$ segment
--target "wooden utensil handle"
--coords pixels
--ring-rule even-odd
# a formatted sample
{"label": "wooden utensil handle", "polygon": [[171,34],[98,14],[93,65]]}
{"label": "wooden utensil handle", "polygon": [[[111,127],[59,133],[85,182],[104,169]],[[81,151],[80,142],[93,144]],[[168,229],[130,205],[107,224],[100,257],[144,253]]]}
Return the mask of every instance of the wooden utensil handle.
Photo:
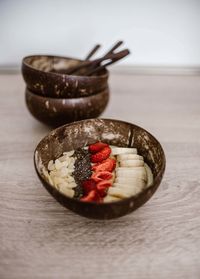
{"label": "wooden utensil handle", "polygon": [[101,46],[102,45],[98,44],[97,45],[93,47],[93,48],[88,54],[85,59],[85,60],[89,60],[97,51]]}
{"label": "wooden utensil handle", "polygon": [[113,51],[117,49],[123,42],[124,41],[119,41],[102,57],[101,57],[98,59],[91,61],[85,61],[80,64],[73,67],[72,67],[66,71],[66,74],[72,74],[81,69],[85,67],[89,67],[89,66],[93,68],[94,66],[99,64],[104,60],[109,58],[113,53]]}
{"label": "wooden utensil handle", "polygon": [[92,69],[85,73],[86,76],[89,76],[100,71],[104,69],[108,66],[115,63],[116,62],[120,60],[130,54],[129,50],[127,49],[124,50],[120,52],[115,54],[116,55],[112,57],[115,57],[111,59],[112,60],[103,65],[99,65],[99,66],[93,69]]}
{"label": "wooden utensil handle", "polygon": [[112,53],[113,53],[113,51],[117,49],[117,48],[123,44],[123,41],[118,41],[105,55],[103,56],[106,56]]}

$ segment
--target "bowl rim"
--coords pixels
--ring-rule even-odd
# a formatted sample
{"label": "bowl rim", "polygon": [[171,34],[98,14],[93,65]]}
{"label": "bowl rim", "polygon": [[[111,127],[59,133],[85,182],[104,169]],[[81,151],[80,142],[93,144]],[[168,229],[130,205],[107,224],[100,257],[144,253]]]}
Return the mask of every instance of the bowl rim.
{"label": "bowl rim", "polygon": [[[109,86],[108,86],[103,90],[92,94],[87,96],[77,97],[73,98],[69,97],[62,98],[58,97],[59,98],[54,97],[50,97],[37,94],[33,92],[27,86],[25,89],[25,94],[29,94],[36,97],[41,99],[42,100],[48,101],[49,100],[54,101],[58,103],[65,101],[63,100],[72,101],[76,100],[78,101],[76,102],[85,100],[84,101],[88,99],[88,100],[92,98],[93,97],[98,96],[102,94],[108,93],[109,95]],[[58,128],[61,127],[60,125]],[[78,122],[77,120],[76,122]],[[69,122],[68,124],[70,124]]]}
{"label": "bowl rim", "polygon": [[[99,207],[103,207],[115,204],[117,205],[122,204],[125,202],[131,202],[133,199],[136,200],[141,196],[142,196],[150,190],[153,186],[157,185],[157,186],[153,192],[154,193],[162,180],[166,167],[166,158],[165,153],[162,146],[158,140],[150,133],[145,129],[135,124],[121,120],[108,118],[90,118],[92,119],[87,119],[73,122],[66,124],[63,125],[51,131],[46,135],[42,138],[35,148],[33,157],[34,163],[34,167],[38,176],[40,180],[45,182],[45,183],[56,191],[67,200],[74,201],[80,204],[92,204]],[[55,134],[57,131],[69,126],[78,124],[87,121],[93,121],[95,120],[112,121],[135,126],[137,128],[141,129],[149,134],[156,142],[159,146],[163,155],[163,159],[162,166],[159,172],[154,180],[152,185],[148,187],[143,191],[134,196],[128,197],[129,198],[124,198],[118,201],[108,202],[104,203],[90,202],[86,202],[76,199],[69,197],[65,195],[59,191],[52,185],[46,180],[45,180],[39,172],[36,163],[37,152],[38,147],[45,138],[51,136],[51,134]]]}
{"label": "bowl rim", "polygon": [[51,76],[55,76],[62,77],[64,76],[69,77],[76,79],[83,79],[81,78],[87,79],[85,78],[91,79],[95,79],[99,78],[101,79],[108,78],[109,74],[109,72],[106,68],[105,70],[105,74],[100,75],[86,76],[83,75],[79,76],[75,75],[63,74],[59,73],[40,70],[32,66],[26,61],[28,58],[41,57],[56,58],[63,59],[67,59],[76,60],[80,62],[85,61],[85,60],[80,59],[72,57],[63,56],[57,55],[39,54],[34,54],[36,55],[30,55],[23,57],[22,62],[22,66],[25,66],[31,69],[40,73],[44,73],[47,74]]}

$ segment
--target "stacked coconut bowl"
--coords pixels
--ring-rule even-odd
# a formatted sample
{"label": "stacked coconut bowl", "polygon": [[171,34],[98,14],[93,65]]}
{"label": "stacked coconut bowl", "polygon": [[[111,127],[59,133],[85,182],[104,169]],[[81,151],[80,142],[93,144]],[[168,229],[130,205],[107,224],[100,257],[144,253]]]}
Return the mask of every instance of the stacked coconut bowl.
{"label": "stacked coconut bowl", "polygon": [[[107,54],[100,58],[95,60],[88,60],[100,46],[98,45],[91,51],[85,60],[81,60],[77,59],[58,56],[42,55],[36,55],[25,57],[22,62],[22,74],[26,84],[25,98],[28,109],[33,116],[38,120],[48,125],[55,127],[71,122],[91,118],[96,118],[103,112],[107,105],[109,100],[109,92],[108,81],[109,73],[105,67],[115,62],[127,55],[127,50],[116,53],[116,54],[112,52],[123,42],[118,42]],[[107,64],[102,65],[101,62],[107,60]]]}

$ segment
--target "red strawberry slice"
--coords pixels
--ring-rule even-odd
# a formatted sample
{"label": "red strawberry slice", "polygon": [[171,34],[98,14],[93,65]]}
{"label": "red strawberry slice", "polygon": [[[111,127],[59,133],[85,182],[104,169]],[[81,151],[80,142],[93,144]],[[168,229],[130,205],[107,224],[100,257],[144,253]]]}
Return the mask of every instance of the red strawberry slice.
{"label": "red strawberry slice", "polygon": [[84,193],[85,194],[87,194],[91,191],[96,189],[96,183],[93,179],[89,179],[84,181],[83,180],[82,185]]}
{"label": "red strawberry slice", "polygon": [[107,180],[102,180],[104,181],[100,181],[97,185],[97,187],[96,185],[97,189],[100,187],[105,187],[106,188],[111,187],[112,183],[111,182]]}
{"label": "red strawberry slice", "polygon": [[100,163],[96,164],[92,166],[92,170],[96,172],[105,171],[111,172],[115,169],[116,165],[116,160],[111,158],[109,158]]}
{"label": "red strawberry slice", "polygon": [[108,145],[107,147],[105,147],[100,151],[95,154],[91,155],[91,162],[96,163],[101,162],[109,157],[111,153],[111,149]]}
{"label": "red strawberry slice", "polygon": [[105,197],[107,193],[107,188],[111,187],[112,183],[111,185],[111,182],[105,180],[100,182],[99,182],[96,187],[97,187],[97,190],[99,194],[101,197]]}
{"label": "red strawberry slice", "polygon": [[103,180],[107,180],[111,179],[113,175],[111,175],[113,174],[107,171],[101,171],[99,172],[94,172],[91,177],[94,181],[98,183],[99,182]]}
{"label": "red strawberry slice", "polygon": [[89,148],[88,148],[90,152],[90,153],[94,154],[100,151],[104,148],[108,146],[108,144],[100,142],[97,142],[97,143],[89,145]]}
{"label": "red strawberry slice", "polygon": [[107,195],[107,187],[101,187],[99,186],[97,190],[100,197],[103,198]]}
{"label": "red strawberry slice", "polygon": [[88,202],[101,202],[102,200],[102,199],[98,192],[94,190],[93,190],[89,192],[88,195],[85,196],[80,199],[81,201]]}

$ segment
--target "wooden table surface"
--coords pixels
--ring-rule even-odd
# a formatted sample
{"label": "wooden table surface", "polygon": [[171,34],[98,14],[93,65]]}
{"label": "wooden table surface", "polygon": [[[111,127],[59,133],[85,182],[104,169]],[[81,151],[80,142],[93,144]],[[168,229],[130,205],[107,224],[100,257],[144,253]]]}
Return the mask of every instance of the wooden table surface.
{"label": "wooden table surface", "polygon": [[53,199],[43,187],[37,177],[33,165],[33,152],[37,143],[48,133],[49,129],[32,118],[25,107],[24,98],[24,83],[20,75],[0,75],[0,200],[0,279],[7,279],[68,278],[72,279],[115,278],[134,278],[167,279],[200,278],[200,76],[141,76],[112,74],[110,83],[112,93],[110,103],[102,117],[126,120],[137,124],[145,128],[157,137],[162,144],[166,153],[167,167],[163,181],[155,195],[142,207],[131,214],[118,219],[107,221],[99,221],[91,220],[78,216],[64,208]]}

